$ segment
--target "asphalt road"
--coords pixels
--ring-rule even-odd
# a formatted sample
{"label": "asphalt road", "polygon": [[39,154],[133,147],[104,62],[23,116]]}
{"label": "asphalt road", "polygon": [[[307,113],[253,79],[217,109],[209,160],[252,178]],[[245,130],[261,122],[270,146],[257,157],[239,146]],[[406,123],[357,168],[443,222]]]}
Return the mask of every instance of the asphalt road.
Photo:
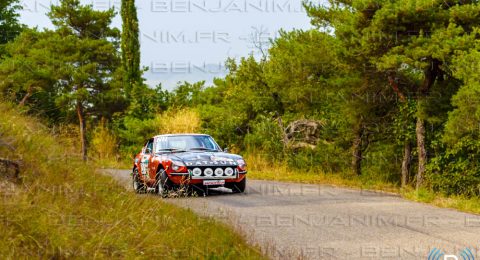
{"label": "asphalt road", "polygon": [[[480,216],[408,201],[395,195],[327,186],[248,180],[246,193],[242,194],[231,194],[228,189],[212,190],[207,197],[196,197],[165,199],[168,203],[191,209],[201,215],[210,216],[231,225],[240,232],[244,233],[250,243],[259,245],[266,254],[275,259],[290,259],[294,258],[309,259],[427,259],[433,249],[432,259],[457,259],[452,255],[465,260],[460,253],[468,247],[475,259],[480,259]],[[129,171],[121,170],[111,170],[107,172],[130,190],[131,186]]]}

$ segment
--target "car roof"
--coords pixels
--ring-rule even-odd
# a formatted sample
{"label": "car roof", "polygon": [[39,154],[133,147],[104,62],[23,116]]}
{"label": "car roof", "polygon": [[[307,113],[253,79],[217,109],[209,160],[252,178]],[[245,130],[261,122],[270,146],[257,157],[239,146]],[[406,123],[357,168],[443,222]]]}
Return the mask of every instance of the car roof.
{"label": "car roof", "polygon": [[177,136],[210,136],[206,134],[190,133],[181,133],[179,134],[167,134],[157,135],[152,138],[162,137]]}

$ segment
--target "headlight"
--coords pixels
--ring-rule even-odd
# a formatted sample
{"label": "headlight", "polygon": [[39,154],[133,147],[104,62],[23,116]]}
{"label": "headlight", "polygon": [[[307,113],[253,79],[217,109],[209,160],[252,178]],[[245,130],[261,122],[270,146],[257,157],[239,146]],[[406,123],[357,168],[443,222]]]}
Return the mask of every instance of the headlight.
{"label": "headlight", "polygon": [[238,159],[237,161],[239,170],[242,171],[246,171],[247,167],[246,162],[242,159]]}
{"label": "headlight", "polygon": [[185,166],[185,164],[183,162],[179,161],[172,161],[171,167],[173,171],[178,171],[182,170]]}

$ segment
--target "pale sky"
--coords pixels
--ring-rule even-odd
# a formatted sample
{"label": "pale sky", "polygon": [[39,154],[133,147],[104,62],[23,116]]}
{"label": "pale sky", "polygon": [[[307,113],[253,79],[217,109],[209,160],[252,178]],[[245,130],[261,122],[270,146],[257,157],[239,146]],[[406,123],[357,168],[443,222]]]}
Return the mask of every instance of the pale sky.
{"label": "pale sky", "polygon": [[[225,75],[224,61],[229,57],[239,58],[253,53],[256,57],[260,57],[260,53],[251,42],[254,37],[261,42],[268,42],[268,38],[275,38],[279,29],[289,30],[294,29],[307,29],[311,28],[310,22],[301,4],[301,0],[137,0],[138,16],[140,26],[141,52],[141,64],[150,68],[144,75],[149,85],[153,87],[160,82],[165,89],[171,89],[180,81],[196,82],[202,80],[206,80],[208,84],[212,82],[213,78]],[[57,4],[59,0],[20,0],[24,9],[21,13],[21,22],[31,27],[48,28],[53,28],[46,14],[49,10],[50,4]],[[105,10],[113,6],[119,11],[121,0],[82,0],[82,3],[91,4],[96,10]],[[113,25],[121,30],[121,21],[118,14]]]}

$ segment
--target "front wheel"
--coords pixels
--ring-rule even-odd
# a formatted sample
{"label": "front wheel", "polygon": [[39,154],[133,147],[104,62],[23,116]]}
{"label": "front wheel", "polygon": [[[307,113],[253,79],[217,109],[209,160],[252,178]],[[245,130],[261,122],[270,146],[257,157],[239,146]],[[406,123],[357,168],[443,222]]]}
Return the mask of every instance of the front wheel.
{"label": "front wheel", "polygon": [[173,184],[169,179],[165,171],[166,170],[161,169],[157,174],[156,181],[155,190],[156,194],[160,195],[162,197],[166,197],[168,194],[173,188]]}
{"label": "front wheel", "polygon": [[140,180],[138,170],[139,169],[135,168],[132,175],[132,182],[133,190],[137,193],[144,193],[146,189],[146,187],[144,183]]}
{"label": "front wheel", "polygon": [[233,193],[243,193],[245,191],[246,185],[246,177],[244,177],[240,182],[236,182],[226,183],[225,187],[231,189]]}

